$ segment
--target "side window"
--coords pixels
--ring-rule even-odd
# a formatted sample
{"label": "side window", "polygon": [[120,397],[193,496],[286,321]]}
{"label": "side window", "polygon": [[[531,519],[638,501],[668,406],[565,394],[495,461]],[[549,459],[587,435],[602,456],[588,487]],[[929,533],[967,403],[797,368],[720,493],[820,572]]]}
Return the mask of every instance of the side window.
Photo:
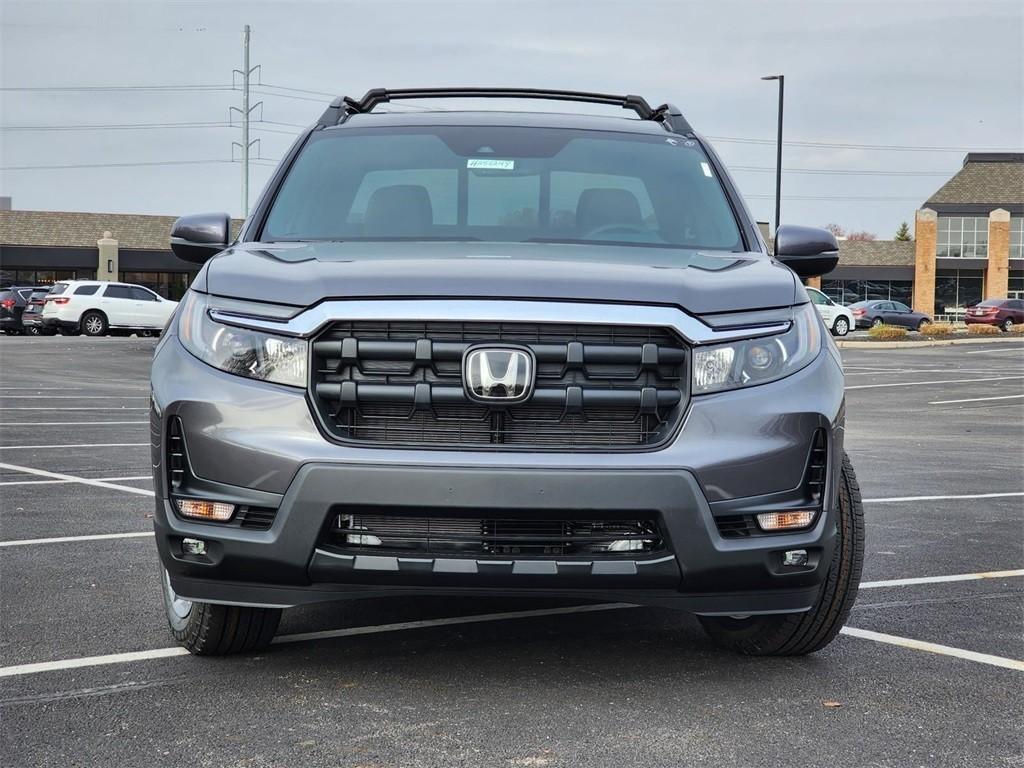
{"label": "side window", "polygon": [[130,287],[131,296],[134,300],[149,301],[154,302],[158,301],[157,297],[149,291],[140,287]]}
{"label": "side window", "polygon": [[107,298],[122,299],[129,299],[133,298],[130,287],[122,285],[110,285],[106,287],[103,295]]}
{"label": "side window", "polygon": [[98,285],[84,285],[86,286],[81,286],[75,289],[74,295],[94,295],[97,291],[99,287]]}
{"label": "side window", "polygon": [[827,297],[823,294],[813,289],[808,289],[807,292],[813,304],[821,306],[824,306],[829,304]]}
{"label": "side window", "polygon": [[891,302],[896,311],[903,312],[911,312],[910,308],[906,305],[902,303],[898,302]]}

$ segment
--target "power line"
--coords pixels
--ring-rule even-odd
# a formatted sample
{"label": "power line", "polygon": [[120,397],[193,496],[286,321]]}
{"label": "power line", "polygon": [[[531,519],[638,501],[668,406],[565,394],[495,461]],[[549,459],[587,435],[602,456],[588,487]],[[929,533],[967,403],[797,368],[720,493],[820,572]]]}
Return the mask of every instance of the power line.
{"label": "power line", "polygon": [[[1017,149],[964,147],[888,145],[798,140],[789,140],[782,143],[787,146],[819,148],[832,148],[889,151],[927,152],[1008,152],[1021,151]],[[777,140],[756,138],[713,136],[708,134],[707,138],[720,142],[765,145],[775,146]]]}
{"label": "power line", "polygon": [[95,130],[136,130],[159,129],[196,128],[229,127],[237,127],[228,122],[167,122],[165,123],[141,123],[107,124],[55,125],[0,125],[0,130],[5,131],[72,131]]}
{"label": "power line", "polygon": [[233,163],[237,161],[226,159],[209,159],[207,160],[186,160],[109,163],[64,164],[52,165],[20,166],[10,166],[0,167],[0,171],[50,170],[67,169],[112,168],[154,166],[165,166]]}
{"label": "power line", "polygon": [[173,85],[113,85],[91,86],[50,86],[0,87],[0,92],[46,93],[51,92],[117,92],[124,91],[128,92],[141,91],[224,91],[237,90],[230,84],[175,84]]}
{"label": "power line", "polygon": [[[890,170],[827,169],[789,168],[783,167],[783,172],[790,173],[820,175],[867,175],[913,177],[937,176],[948,177],[950,172],[940,171],[914,171]],[[771,166],[728,166],[729,171],[752,172],[774,172],[775,168]]]}

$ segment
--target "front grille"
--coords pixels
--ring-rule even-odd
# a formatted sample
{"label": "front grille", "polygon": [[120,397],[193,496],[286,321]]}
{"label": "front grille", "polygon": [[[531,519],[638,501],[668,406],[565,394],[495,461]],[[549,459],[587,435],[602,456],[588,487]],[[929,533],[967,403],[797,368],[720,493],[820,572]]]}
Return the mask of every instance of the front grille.
{"label": "front grille", "polygon": [[514,517],[508,512],[486,517],[429,517],[379,514],[339,513],[332,515],[321,542],[336,549],[370,554],[388,552],[473,556],[616,556],[655,552],[663,549],[662,537],[655,520],[620,517],[605,519],[534,519]]}
{"label": "front grille", "polygon": [[[687,347],[671,330],[657,327],[531,323],[357,321],[335,323],[313,342],[310,395],[325,431],[336,440],[362,443],[443,447],[581,449],[651,447],[668,437],[684,410],[688,393]],[[469,400],[463,391],[461,363],[468,346],[489,343],[529,346],[537,360],[536,385],[532,398],[521,404],[483,404]]]}

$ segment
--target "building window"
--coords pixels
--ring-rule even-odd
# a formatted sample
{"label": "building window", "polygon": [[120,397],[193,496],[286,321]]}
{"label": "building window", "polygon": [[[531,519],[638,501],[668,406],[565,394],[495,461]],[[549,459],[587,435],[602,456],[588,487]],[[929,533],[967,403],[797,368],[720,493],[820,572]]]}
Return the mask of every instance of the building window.
{"label": "building window", "polygon": [[144,286],[164,297],[176,301],[181,299],[188,288],[191,281],[190,273],[164,272],[120,272],[120,281]]}
{"label": "building window", "polygon": [[868,281],[848,280],[822,280],[822,291],[837,303],[846,305],[865,300],[894,300],[909,304],[912,296],[912,281],[890,280],[872,280]]}
{"label": "building window", "polygon": [[966,308],[981,301],[983,296],[983,272],[979,270],[938,270],[935,283],[935,307],[934,311],[936,315],[962,315]]}
{"label": "building window", "polygon": [[939,217],[937,237],[937,258],[987,258],[988,250],[988,217]]}
{"label": "building window", "polygon": [[18,269],[16,270],[3,270],[0,274],[0,286],[5,287],[13,285],[36,286],[46,286],[51,285],[55,282],[78,279],[95,279],[95,271],[89,270],[47,269]]}
{"label": "building window", "polygon": [[1024,217],[1011,217],[1010,222],[1010,247],[1009,258],[1014,259],[1020,259],[1024,258]]}
{"label": "building window", "polygon": [[1008,298],[1024,299],[1024,270],[1015,270],[1011,269],[1009,272],[1008,285]]}

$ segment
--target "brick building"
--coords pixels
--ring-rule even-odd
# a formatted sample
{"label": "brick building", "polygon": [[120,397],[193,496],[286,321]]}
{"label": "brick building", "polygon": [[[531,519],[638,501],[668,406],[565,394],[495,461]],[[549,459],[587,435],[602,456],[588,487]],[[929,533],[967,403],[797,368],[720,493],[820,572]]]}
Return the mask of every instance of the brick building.
{"label": "brick building", "polygon": [[915,241],[841,241],[839,267],[821,279],[821,289],[835,299],[847,304],[864,299],[895,299],[911,305],[918,311],[941,315],[960,315],[966,306],[986,298],[1024,297],[1024,153],[968,153],[960,170],[925,202],[915,216]]}
{"label": "brick building", "polygon": [[6,210],[0,207],[0,286],[19,285],[47,285],[59,280],[76,279],[108,279],[141,284],[169,298],[176,299],[181,297],[198,269],[197,265],[177,259],[169,249],[169,232],[175,217],[146,215]]}

